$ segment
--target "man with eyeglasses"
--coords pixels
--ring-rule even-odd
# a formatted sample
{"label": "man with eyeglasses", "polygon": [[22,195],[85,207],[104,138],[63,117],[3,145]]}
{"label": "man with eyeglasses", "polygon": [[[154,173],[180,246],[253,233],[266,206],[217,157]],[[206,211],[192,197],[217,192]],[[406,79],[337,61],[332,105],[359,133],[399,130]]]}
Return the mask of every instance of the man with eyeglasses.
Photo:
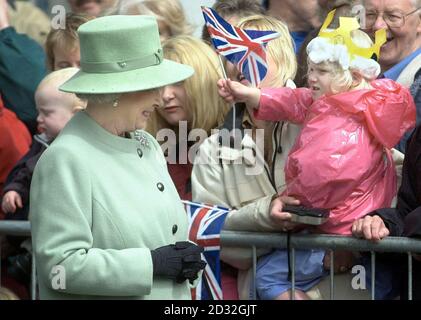
{"label": "man with eyeglasses", "polygon": [[[421,90],[421,0],[363,0],[366,11],[365,27],[370,34],[382,28],[387,28],[387,43],[382,46],[379,60],[384,77],[392,79],[410,88],[417,107],[417,127],[408,145],[406,143],[412,132],[408,132],[396,147],[403,152],[408,147],[402,171],[402,183],[399,190],[397,207],[377,210],[355,222],[352,229],[355,236],[370,240],[377,241],[387,236],[421,237],[421,204],[419,196],[420,187],[421,141]],[[395,299],[398,295],[402,299],[407,299],[407,255],[376,254],[376,284],[375,295],[376,299]],[[415,256],[412,265],[412,280],[413,299],[421,301],[421,260],[420,256]],[[366,274],[370,277],[370,263],[366,262]],[[371,283],[370,278],[367,283]]]}
{"label": "man with eyeglasses", "polygon": [[[421,90],[419,85],[421,73],[415,77],[418,71],[421,67],[421,0],[363,0],[366,12],[365,30],[373,35],[375,31],[384,28],[387,30],[387,42],[381,49],[379,62],[382,68],[383,76],[394,80],[408,87],[412,86],[411,91],[417,105],[417,124],[421,123]],[[400,151],[405,152],[405,148],[406,142],[412,132],[408,132],[402,139],[396,147]]]}

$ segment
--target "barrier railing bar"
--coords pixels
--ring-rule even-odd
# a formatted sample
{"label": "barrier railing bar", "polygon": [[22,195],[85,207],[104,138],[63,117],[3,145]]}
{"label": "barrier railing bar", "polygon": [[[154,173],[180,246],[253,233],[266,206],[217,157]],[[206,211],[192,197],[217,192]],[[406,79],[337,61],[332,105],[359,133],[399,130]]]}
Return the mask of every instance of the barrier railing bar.
{"label": "barrier railing bar", "polygon": [[[343,249],[359,251],[371,251],[372,275],[372,299],[374,299],[375,285],[375,252],[387,252],[408,253],[408,299],[412,301],[412,253],[421,253],[421,240],[417,239],[398,237],[388,237],[379,242],[371,242],[366,240],[349,237],[330,235],[313,235],[291,234],[289,243],[292,255],[292,298],[295,299],[295,248],[304,249],[311,249],[315,248],[331,250],[331,284],[331,299],[334,299],[334,255],[333,251]],[[266,233],[222,231],[220,239],[222,245],[231,246],[248,247],[252,246],[253,254],[253,275],[255,280],[257,258],[256,249],[261,247],[282,248],[287,248],[287,235],[278,233]],[[0,235],[4,234],[20,236],[31,236],[30,222],[26,221],[3,221],[0,221]],[[36,275],[35,258],[32,254],[31,287],[31,298],[36,300]],[[253,299],[256,299],[256,289],[254,279],[253,282]],[[0,260],[0,286],[1,284],[1,258]],[[1,237],[0,239],[0,256],[1,254]]]}
{"label": "barrier railing bar", "polygon": [[37,278],[36,280],[36,263],[34,254],[32,253],[31,272],[31,300],[36,300]]}
{"label": "barrier railing bar", "polygon": [[252,286],[253,290],[252,291],[252,300],[256,300],[257,299],[256,295],[257,291],[256,284],[255,278],[256,280],[257,266],[257,258],[256,247],[254,246],[252,247],[253,265],[253,270]]}
{"label": "barrier railing bar", "polygon": [[412,265],[412,256],[411,252],[408,252],[408,300],[412,300]]}
{"label": "barrier railing bar", "polygon": [[1,260],[2,253],[2,249],[1,251],[2,245],[2,238],[0,233],[0,288],[1,286],[1,282],[2,276],[1,272],[2,268],[1,262],[2,258]]}
{"label": "barrier railing bar", "polygon": [[[302,249],[311,249],[316,248],[336,250],[339,249],[344,249],[360,251],[395,252],[405,253],[409,252],[416,253],[421,253],[421,240],[417,239],[400,237],[388,237],[378,242],[372,242],[365,240],[349,237],[330,235],[311,235],[291,234],[291,247]],[[275,233],[261,233],[237,231],[223,231],[221,233],[221,244],[224,245],[246,247],[256,246],[256,248],[264,247],[281,248],[286,248],[287,238],[287,234]],[[0,221],[0,234],[31,236],[30,223],[27,221]]]}
{"label": "barrier railing bar", "polygon": [[332,250],[330,250],[330,299],[333,300],[334,300],[334,251]]}
{"label": "barrier railing bar", "polygon": [[20,236],[31,236],[30,222],[28,221],[15,221],[3,220],[1,221],[0,222],[0,235],[2,234]]}
{"label": "barrier railing bar", "polygon": [[292,288],[291,291],[291,300],[295,300],[295,249],[293,248],[291,248],[291,258],[292,262],[291,279]]}
{"label": "barrier railing bar", "polygon": [[[307,249],[311,249],[318,248],[323,249],[357,251],[395,252],[406,253],[406,252],[421,253],[421,239],[397,237],[388,237],[378,242],[373,242],[352,237],[329,235],[306,235],[294,234],[290,236],[290,244],[292,248]],[[265,233],[222,231],[220,239],[222,245],[244,247],[256,246],[258,248],[262,247],[267,248],[287,248],[287,235],[276,233]]]}
{"label": "barrier railing bar", "polygon": [[376,275],[375,270],[376,260],[376,256],[374,251],[371,251],[371,300],[375,300],[375,277]]}

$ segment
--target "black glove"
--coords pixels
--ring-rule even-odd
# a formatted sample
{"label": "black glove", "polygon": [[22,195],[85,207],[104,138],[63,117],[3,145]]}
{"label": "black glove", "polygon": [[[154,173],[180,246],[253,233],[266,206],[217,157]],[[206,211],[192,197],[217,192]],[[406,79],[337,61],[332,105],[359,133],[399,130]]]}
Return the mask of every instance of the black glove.
{"label": "black glove", "polygon": [[185,241],[181,242],[177,242],[175,245],[169,245],[161,247],[151,251],[153,266],[153,276],[160,276],[175,280],[179,283],[184,282],[187,278],[191,282],[197,279],[197,273],[205,267],[206,263],[201,260],[201,254],[204,250],[200,247],[190,242]]}
{"label": "black glove", "polygon": [[[197,257],[197,255],[189,255],[183,258],[183,269],[181,275],[176,279],[177,283],[181,283],[188,279],[191,284],[198,278],[198,272],[203,269],[205,268],[206,264],[201,258],[200,253]],[[191,245],[191,243],[189,242],[179,242],[178,245],[181,246]],[[200,252],[203,252],[205,250],[201,247],[196,246],[198,247],[196,248],[200,248]]]}

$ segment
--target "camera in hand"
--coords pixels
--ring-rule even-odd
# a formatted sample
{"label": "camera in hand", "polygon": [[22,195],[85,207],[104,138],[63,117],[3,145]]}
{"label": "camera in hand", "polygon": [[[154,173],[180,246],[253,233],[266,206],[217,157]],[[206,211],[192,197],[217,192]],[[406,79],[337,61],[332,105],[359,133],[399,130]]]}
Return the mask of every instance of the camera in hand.
{"label": "camera in hand", "polygon": [[320,225],[326,222],[329,217],[330,211],[326,209],[314,208],[306,207],[297,205],[293,205],[285,204],[283,207],[282,211],[287,212],[291,214],[291,221],[298,223],[313,225]]}

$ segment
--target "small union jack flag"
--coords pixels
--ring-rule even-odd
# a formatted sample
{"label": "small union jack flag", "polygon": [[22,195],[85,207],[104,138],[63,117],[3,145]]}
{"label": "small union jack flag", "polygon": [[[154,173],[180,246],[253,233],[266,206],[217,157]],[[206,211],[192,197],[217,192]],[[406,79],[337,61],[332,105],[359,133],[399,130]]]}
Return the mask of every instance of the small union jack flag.
{"label": "small union jack flag", "polygon": [[257,87],[267,74],[267,64],[266,59],[267,45],[269,41],[279,37],[279,33],[273,31],[245,30],[231,25],[216,13],[213,9],[206,7],[202,7],[202,11],[211,40],[217,52],[222,55],[233,64],[237,66],[238,69],[253,86]]}
{"label": "small union jack flag", "polygon": [[203,204],[186,201],[183,201],[189,220],[189,239],[205,249],[202,255],[202,259],[206,261],[207,263],[197,287],[192,290],[192,296],[194,300],[222,300],[223,298],[221,285],[220,254],[220,233],[226,217],[229,210],[225,208],[215,206],[211,207]]}

